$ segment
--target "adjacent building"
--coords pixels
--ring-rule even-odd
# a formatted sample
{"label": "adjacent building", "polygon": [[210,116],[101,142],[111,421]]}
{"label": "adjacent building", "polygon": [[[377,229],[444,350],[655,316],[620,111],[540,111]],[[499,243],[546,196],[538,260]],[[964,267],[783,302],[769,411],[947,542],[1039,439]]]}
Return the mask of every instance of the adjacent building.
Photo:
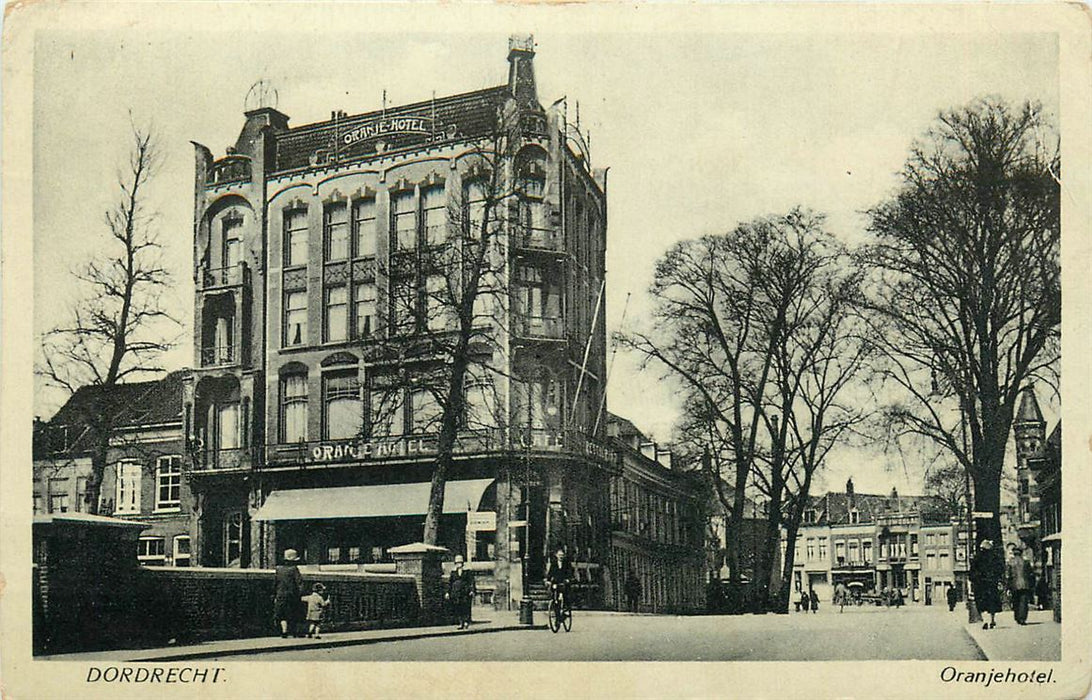
{"label": "adjacent building", "polygon": [[91,386],[80,388],[48,423],[34,424],[34,511],[37,516],[90,512],[86,486],[92,477],[92,435],[87,414],[95,407],[109,405],[118,413],[110,422],[112,429],[97,507],[97,514],[142,523],[144,527],[138,539],[136,557],[144,565],[190,566],[193,562],[191,553],[192,497],[186,476],[189,461],[183,434],[182,387],[189,373],[183,369],[158,380],[122,384],[111,387]]}
{"label": "adjacent building", "polygon": [[704,488],[699,474],[673,470],[671,451],[649,440],[627,419],[609,413],[607,420],[607,434],[622,456],[620,472],[612,477],[610,483],[611,534],[609,576],[605,598],[606,606],[620,610],[630,609],[628,592],[636,592],[637,611],[660,613],[692,613],[706,610],[706,572]]}
{"label": "adjacent building", "polygon": [[479,224],[492,210],[498,227],[499,262],[489,282],[493,300],[474,310],[489,339],[475,346],[480,371],[467,384],[470,405],[459,436],[454,470],[448,477],[440,544],[471,559],[501,599],[519,599],[525,581],[541,580],[548,551],[563,545],[583,568],[592,599],[602,599],[603,570],[610,550],[609,484],[620,468],[617,452],[607,445],[600,415],[605,387],[605,291],[606,171],[591,168],[585,142],[557,105],[545,110],[536,94],[533,39],[514,36],[508,44],[508,81],[493,87],[350,115],[336,109],[326,121],[297,126],[261,96],[249,108],[235,144],[220,156],[197,144],[194,189],[195,368],[185,390],[184,426],[195,457],[192,482],[195,496],[194,556],[205,566],[270,567],[287,547],[299,550],[310,565],[377,566],[389,561],[388,548],[420,540],[435,452],[439,407],[429,371],[445,358],[421,351],[423,338],[445,332],[445,312],[435,302],[449,280],[442,263],[473,247]]}
{"label": "adjacent building", "polygon": [[878,592],[886,588],[902,590],[906,601],[929,605],[943,602],[948,588],[955,587],[961,598],[966,589],[968,557],[966,528],[958,513],[950,512],[941,499],[930,496],[900,496],[895,489],[887,496],[856,493],[851,478],[844,492],[832,492],[811,499],[795,542],[793,581],[793,591],[815,590],[822,600],[832,600],[834,587],[841,583],[864,594]]}

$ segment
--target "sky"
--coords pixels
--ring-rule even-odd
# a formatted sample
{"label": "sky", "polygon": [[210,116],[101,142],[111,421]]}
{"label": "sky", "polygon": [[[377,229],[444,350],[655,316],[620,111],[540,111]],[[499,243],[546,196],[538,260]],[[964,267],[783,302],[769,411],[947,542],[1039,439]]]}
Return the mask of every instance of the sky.
{"label": "sky", "polygon": [[[911,142],[927,129],[938,112],[992,93],[1012,101],[1039,100],[1052,116],[1058,111],[1057,43],[1052,36],[1032,34],[884,34],[628,33],[622,26],[609,33],[537,31],[535,65],[540,103],[566,96],[570,115],[590,135],[592,166],[609,168],[607,332],[648,327],[648,286],[655,260],[676,241],[731,230],[737,223],[802,205],[826,213],[830,231],[851,244],[865,240],[865,210],[893,193]],[[178,283],[169,301],[187,325],[192,318],[192,140],[222,155],[242,126],[245,94],[257,79],[269,80],[278,90],[278,107],[296,125],[327,119],[333,109],[353,114],[379,108],[384,89],[393,105],[505,83],[508,32],[401,34],[330,30],[324,32],[168,31],[137,27],[109,32],[43,31],[35,48],[34,291],[36,334],[62,321],[64,310],[81,292],[70,273],[100,246],[102,214],[114,192],[114,174],[123,158],[130,120],[155,127],[166,159],[148,194],[157,212],[165,263]],[[670,441],[678,406],[674,385],[653,367],[641,372],[637,358],[619,353],[612,362],[607,406],[662,442]],[[840,489],[851,475],[859,492],[921,492],[914,465],[893,464],[870,448],[842,448],[832,453],[817,490]],[[189,325],[178,348],[164,359],[169,369],[193,364]],[[50,416],[64,396],[40,389],[35,396],[35,413]],[[1049,424],[1057,420],[1057,402],[1040,397]]]}

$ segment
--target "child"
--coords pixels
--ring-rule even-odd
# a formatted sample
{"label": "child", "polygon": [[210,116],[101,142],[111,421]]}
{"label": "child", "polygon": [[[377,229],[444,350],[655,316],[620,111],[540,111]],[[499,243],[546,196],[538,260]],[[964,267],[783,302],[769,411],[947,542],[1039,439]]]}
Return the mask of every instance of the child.
{"label": "child", "polygon": [[307,637],[321,638],[320,633],[320,629],[325,609],[328,607],[329,603],[325,595],[325,587],[320,581],[313,584],[312,593],[301,598],[307,605],[307,620],[309,627]]}

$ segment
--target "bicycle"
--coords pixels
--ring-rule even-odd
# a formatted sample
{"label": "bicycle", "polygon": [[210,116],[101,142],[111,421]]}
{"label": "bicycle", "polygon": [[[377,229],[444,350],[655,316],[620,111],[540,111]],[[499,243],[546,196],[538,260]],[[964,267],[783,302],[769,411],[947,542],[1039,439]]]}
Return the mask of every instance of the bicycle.
{"label": "bicycle", "polygon": [[550,629],[553,633],[557,633],[563,626],[566,632],[571,631],[572,621],[572,610],[567,597],[562,590],[557,584],[553,584],[552,594],[547,613],[548,624]]}

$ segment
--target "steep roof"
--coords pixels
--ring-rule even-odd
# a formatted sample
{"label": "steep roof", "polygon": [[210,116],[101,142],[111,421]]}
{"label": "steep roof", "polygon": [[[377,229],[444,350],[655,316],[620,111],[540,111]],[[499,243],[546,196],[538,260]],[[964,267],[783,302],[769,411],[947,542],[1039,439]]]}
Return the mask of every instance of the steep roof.
{"label": "steep roof", "polygon": [[[498,109],[511,94],[507,84],[465,93],[362,113],[296,127],[276,133],[273,171],[278,173],[308,167],[314,154],[319,151],[336,152],[342,160],[354,160],[376,156],[374,133],[366,132],[369,128],[400,119],[415,121],[411,129],[394,129],[382,137],[385,147],[383,154],[404,149],[485,136],[494,132],[497,123]],[[367,133],[372,136],[353,140],[353,134]]]}
{"label": "steep roof", "polygon": [[1029,385],[1022,390],[1020,401],[1016,415],[1014,419],[1014,423],[1043,423],[1043,416],[1039,406],[1037,400],[1033,387]]}
{"label": "steep roof", "polygon": [[[858,493],[852,494],[844,492],[830,492],[821,496],[816,496],[811,499],[811,506],[816,512],[815,524],[826,525],[839,525],[875,523],[881,516],[898,514],[921,513],[925,522],[947,522],[954,513],[948,513],[941,498],[933,496],[924,496],[882,495]],[[858,523],[850,523],[850,512],[855,508],[859,515]]]}

